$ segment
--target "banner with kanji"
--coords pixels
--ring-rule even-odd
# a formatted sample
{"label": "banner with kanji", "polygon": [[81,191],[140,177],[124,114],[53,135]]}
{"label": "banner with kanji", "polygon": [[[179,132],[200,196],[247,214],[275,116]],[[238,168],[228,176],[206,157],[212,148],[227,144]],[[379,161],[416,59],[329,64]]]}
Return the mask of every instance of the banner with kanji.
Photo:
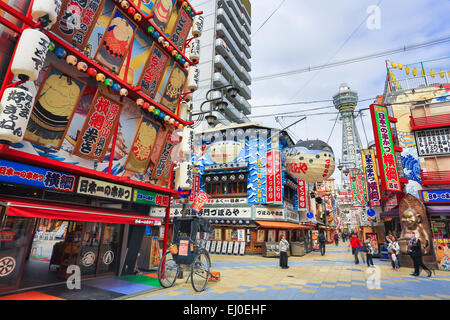
{"label": "banner with kanji", "polygon": [[366,197],[366,191],[364,178],[361,170],[359,169],[352,169],[349,173],[350,179],[352,183],[352,187],[353,201],[356,207],[357,206],[362,206],[366,205],[367,202]]}
{"label": "banner with kanji", "polygon": [[367,198],[370,202],[370,206],[381,206],[381,197],[378,182],[377,167],[375,159],[375,153],[373,149],[361,149],[362,164],[367,186]]}
{"label": "banner with kanji", "polygon": [[102,162],[108,149],[110,143],[119,120],[122,109],[122,104],[106,96],[98,91],[94,99],[84,124],[78,136],[77,141],[74,147],[73,154],[83,157]]}
{"label": "banner with kanji", "polygon": [[197,195],[197,196],[194,201],[194,202],[191,206],[192,209],[197,213],[199,213],[207,202],[209,198],[209,195],[206,193],[202,191]]}
{"label": "banner with kanji", "polygon": [[298,209],[308,209],[308,202],[307,204],[308,199],[307,197],[308,191],[308,187],[307,183],[303,180],[298,179],[297,181],[298,185]]}
{"label": "banner with kanji", "polygon": [[396,160],[393,140],[392,136],[387,107],[376,105],[371,105],[370,107],[377,153],[377,157],[379,164],[382,189],[386,191],[401,191],[401,188],[398,171]]}

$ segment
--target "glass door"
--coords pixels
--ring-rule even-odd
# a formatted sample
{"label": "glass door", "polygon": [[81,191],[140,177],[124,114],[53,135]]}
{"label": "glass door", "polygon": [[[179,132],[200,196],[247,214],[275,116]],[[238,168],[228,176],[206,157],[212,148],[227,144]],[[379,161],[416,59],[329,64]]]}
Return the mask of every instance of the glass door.
{"label": "glass door", "polygon": [[96,275],[96,270],[99,253],[101,236],[101,223],[93,222],[84,222],[84,227],[83,232],[81,238],[81,244],[80,253],[78,257],[78,263],[77,263],[80,268],[82,276]]}
{"label": "glass door", "polygon": [[100,253],[98,261],[98,265],[97,274],[114,273],[117,268],[119,258],[120,240],[120,231],[121,225],[117,224],[103,224],[103,234],[101,243],[100,248]]}
{"label": "glass door", "polygon": [[[23,264],[29,242],[31,230],[33,226],[34,219],[19,217],[8,217],[0,215],[0,292],[14,289],[18,287],[23,268]],[[0,207],[3,211],[5,209]]]}

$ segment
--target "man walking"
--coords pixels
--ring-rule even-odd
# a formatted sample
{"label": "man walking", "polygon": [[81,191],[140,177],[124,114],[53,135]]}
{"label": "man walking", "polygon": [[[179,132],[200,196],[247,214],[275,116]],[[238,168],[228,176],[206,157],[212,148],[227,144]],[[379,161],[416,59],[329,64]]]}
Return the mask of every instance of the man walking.
{"label": "man walking", "polygon": [[321,231],[318,237],[319,244],[320,250],[322,256],[325,255],[325,249],[326,239],[323,231]]}
{"label": "man walking", "polygon": [[366,253],[367,266],[369,267],[374,266],[373,261],[373,256],[374,250],[372,245],[370,241],[370,239],[367,239],[365,243]]}
{"label": "man walking", "polygon": [[282,235],[281,238],[279,245],[280,255],[280,265],[282,269],[285,269],[289,268],[288,264],[288,260],[287,251],[289,248],[289,243],[286,239],[284,235]]}
{"label": "man walking", "polygon": [[350,241],[350,245],[352,249],[352,253],[354,256],[355,260],[355,264],[359,264],[359,262],[358,255],[362,246],[358,238],[355,233],[352,233],[351,236]]}
{"label": "man walking", "polygon": [[337,232],[334,234],[334,241],[336,246],[338,246],[339,238],[339,236]]}
{"label": "man walking", "polygon": [[422,248],[421,240],[414,235],[411,239],[408,245],[410,254],[414,264],[414,273],[410,275],[417,276],[419,276],[420,272],[420,268],[422,268],[426,271],[428,272],[428,277],[431,277],[432,273],[425,265],[423,262],[422,255],[423,255]]}

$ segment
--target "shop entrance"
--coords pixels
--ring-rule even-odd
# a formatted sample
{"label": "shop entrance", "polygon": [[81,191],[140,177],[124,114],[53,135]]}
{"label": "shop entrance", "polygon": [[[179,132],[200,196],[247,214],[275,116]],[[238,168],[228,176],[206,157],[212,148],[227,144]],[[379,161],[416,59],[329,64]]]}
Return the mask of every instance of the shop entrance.
{"label": "shop entrance", "polygon": [[[82,278],[92,277],[102,275],[115,274],[118,266],[120,243],[121,225],[96,222],[70,221],[38,218],[7,217],[2,230],[15,230],[17,241],[12,240],[17,246],[8,245],[10,251],[7,256],[9,260],[5,262],[5,271],[0,280],[0,289],[28,288],[41,286],[65,281],[69,275],[66,270],[71,264],[79,267]],[[0,258],[4,257],[6,253],[0,252]],[[18,235],[17,231],[22,231]],[[9,282],[1,285],[5,281]]]}

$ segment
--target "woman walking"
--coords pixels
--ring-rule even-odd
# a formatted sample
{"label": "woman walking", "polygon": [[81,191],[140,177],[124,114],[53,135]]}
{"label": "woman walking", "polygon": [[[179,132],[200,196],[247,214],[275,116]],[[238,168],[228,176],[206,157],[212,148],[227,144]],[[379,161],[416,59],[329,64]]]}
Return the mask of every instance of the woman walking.
{"label": "woman walking", "polygon": [[400,259],[399,261],[400,246],[397,240],[393,235],[389,239],[390,241],[387,249],[390,256],[391,260],[392,267],[394,271],[399,271],[400,269]]}
{"label": "woman walking", "polygon": [[352,249],[352,253],[354,256],[355,260],[355,264],[359,264],[358,254],[359,254],[360,249],[362,246],[358,238],[355,233],[352,233],[350,240],[350,245]]}
{"label": "woman walking", "polygon": [[431,277],[432,272],[424,265],[422,258],[422,247],[420,239],[413,236],[410,241],[408,245],[408,248],[412,259],[414,263],[414,273],[410,275],[417,276],[419,276],[421,267],[426,271],[428,272],[428,277]]}

